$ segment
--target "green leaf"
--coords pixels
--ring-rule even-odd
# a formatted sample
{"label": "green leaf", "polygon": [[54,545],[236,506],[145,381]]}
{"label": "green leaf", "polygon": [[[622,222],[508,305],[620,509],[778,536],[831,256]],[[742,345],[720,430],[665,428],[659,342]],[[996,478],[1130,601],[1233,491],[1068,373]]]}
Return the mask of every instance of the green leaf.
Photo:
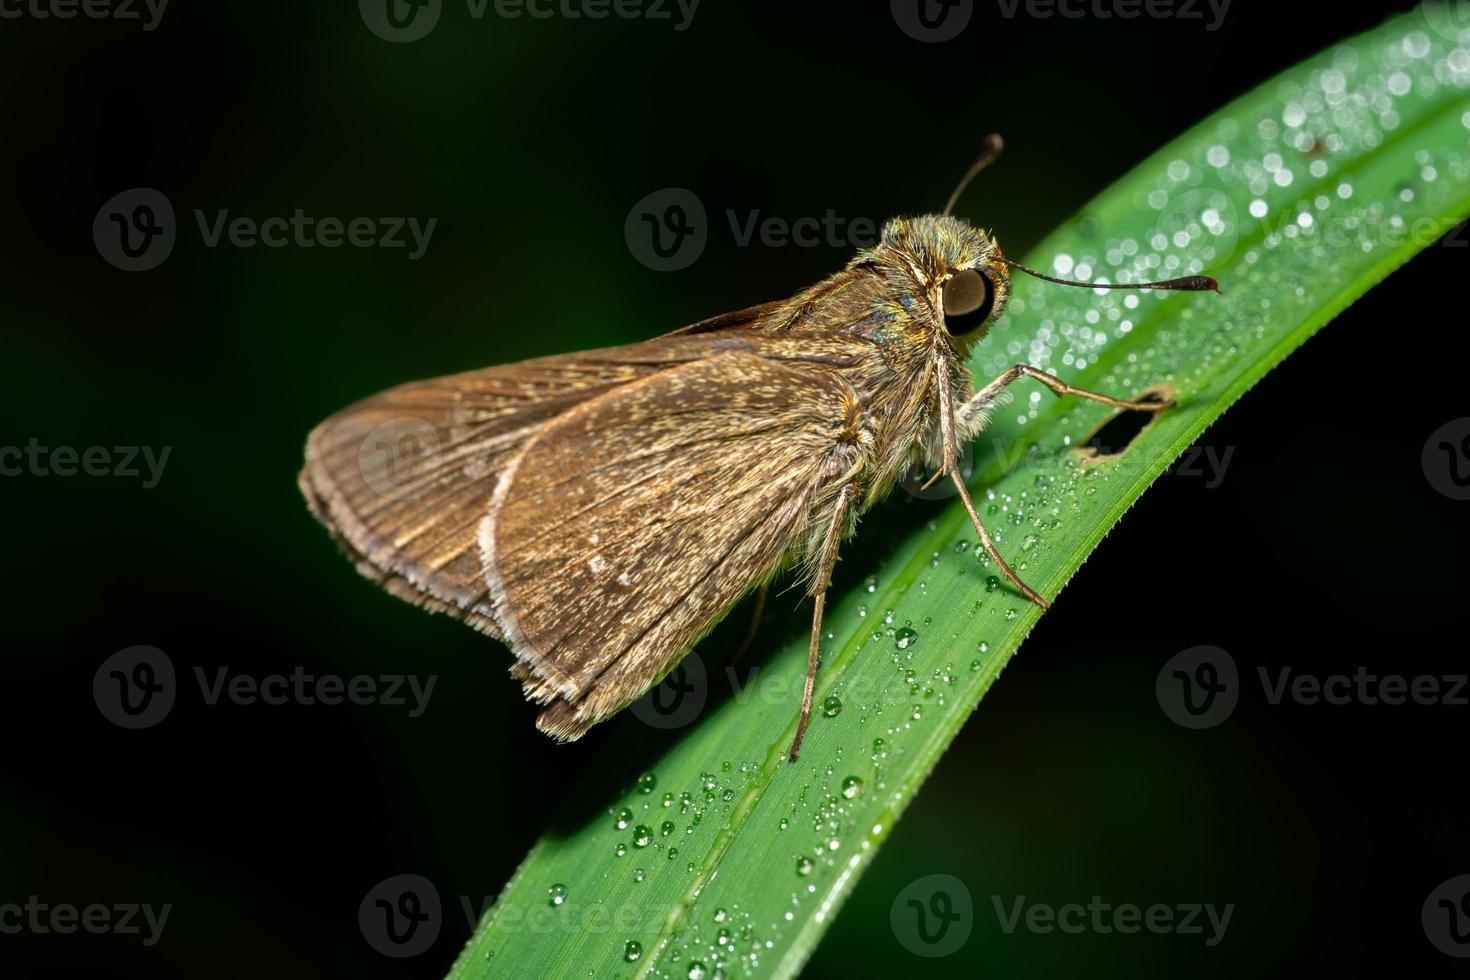
{"label": "green leaf", "polygon": [[[1026,381],[977,443],[971,490],[1002,551],[1040,593],[1053,597],[1124,511],[1227,406],[1355,298],[1470,212],[1470,54],[1429,7],[1327,51],[1230,105],[1145,161],[1035,249],[1029,263],[1074,278],[1134,281],[1208,271],[1222,282],[1223,295],[1070,290],[1017,276],[1012,307],[972,359],[980,383],[1022,360],[1081,386],[1121,396],[1165,385],[1178,400],[1115,458],[1084,462],[1077,449],[1110,414],[1102,405],[1055,397]],[[605,765],[570,792],[571,805],[538,843],[475,932],[451,976],[699,976],[791,976],[797,972],[927,774],[1039,616],[982,561],[963,510],[954,501],[913,505],[933,518],[894,549],[879,568],[843,569],[847,582],[875,576],[829,604],[815,718],[799,764],[787,764],[806,656],[803,613],[782,621],[790,642],[722,700],[724,665],[695,653],[689,662],[695,698],[712,695],[696,722],[678,731],[656,731],[624,718]],[[892,505],[871,513],[859,537],[895,521]],[[830,697],[843,704],[830,718],[819,707]],[[783,612],[795,603],[791,594],[772,601]]]}

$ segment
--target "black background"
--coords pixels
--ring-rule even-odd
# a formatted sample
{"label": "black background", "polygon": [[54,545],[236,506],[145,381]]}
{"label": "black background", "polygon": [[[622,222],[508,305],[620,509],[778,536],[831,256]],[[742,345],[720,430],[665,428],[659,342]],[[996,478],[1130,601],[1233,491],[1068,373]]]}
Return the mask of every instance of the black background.
{"label": "black background", "polygon": [[[965,205],[1018,253],[1163,141],[1263,79],[1391,11],[1235,0],[1220,30],[1178,21],[1007,20],[983,2],[962,40],[923,46],[898,31],[884,4],[702,4],[688,32],[641,22],[469,22],[457,6],[428,40],[391,46],[366,31],[354,3],[172,4],[155,32],[111,21],[0,20],[3,235],[1,444],[173,446],[163,480],[3,478],[7,610],[0,901],[173,903],[160,944],[119,936],[0,935],[0,972],[7,976],[443,976],[467,932],[456,896],[492,897],[607,740],[606,731],[560,749],[535,732],[498,645],[383,595],[355,576],[302,506],[293,483],[305,431],[349,400],[405,379],[639,337],[792,290],[844,262],[845,249],[739,249],[720,237],[692,269],[664,276],[637,265],[622,242],[622,218],[637,198],[666,185],[691,186],[712,206],[873,217],[937,207],[986,130],[1005,133],[1008,153]],[[1429,433],[1467,412],[1462,370],[1470,355],[1458,297],[1470,251],[1436,245],[1359,302],[1247,395],[1202,441],[1233,456],[1218,488],[1183,474],[1164,477],[1083,567],[951,749],[818,948],[808,975],[1236,975],[1246,969],[1437,976],[1464,969],[1425,941],[1419,907],[1436,884],[1470,869],[1462,804],[1466,707],[1267,705],[1254,671],[1463,673],[1465,506],[1433,490],[1419,463]],[[441,216],[429,255],[206,249],[194,237],[153,273],[122,274],[99,259],[89,229],[103,200],[139,184],[163,189],[180,209]],[[138,643],[165,649],[178,669],[437,675],[432,709],[413,721],[392,708],[212,706],[184,697],[164,724],[138,733],[113,727],[92,703],[91,678],[107,655]],[[1226,942],[1212,949],[1182,937],[1001,935],[987,895],[1085,901],[1094,890],[1116,900],[1236,903]],[[907,880],[933,871],[959,875],[977,897],[976,937],[953,958],[919,962],[891,938],[887,905]],[[431,877],[451,908],[432,951],[403,962],[374,954],[357,929],[356,905],[374,882],[404,871]],[[1173,653],[1204,642],[1230,650],[1247,681],[1239,709],[1222,727],[1190,733],[1167,721],[1154,698],[1154,675]]]}

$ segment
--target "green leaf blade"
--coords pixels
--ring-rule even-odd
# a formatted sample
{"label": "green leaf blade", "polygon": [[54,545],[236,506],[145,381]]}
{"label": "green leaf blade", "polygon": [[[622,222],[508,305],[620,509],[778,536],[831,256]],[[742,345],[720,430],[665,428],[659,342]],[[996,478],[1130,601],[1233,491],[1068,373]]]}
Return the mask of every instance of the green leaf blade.
{"label": "green leaf blade", "polygon": [[[1104,407],[1022,385],[976,444],[971,493],[1004,554],[1039,592],[1053,597],[1141,493],[1239,396],[1340,311],[1417,251],[1448,233],[1470,210],[1470,54],[1415,12],[1323,53],[1244,96],[1141,164],[1035,249],[1031,264],[1049,272],[1118,282],[1207,272],[1221,280],[1222,294],[1173,295],[1068,289],[1016,277],[1013,306],[971,359],[977,384],[1025,361],[1078,386],[1124,396],[1167,385],[1178,403],[1139,434],[1119,457],[1091,464],[1074,451],[1110,414]],[[916,791],[1039,616],[979,558],[965,513],[952,502],[893,551],[870,585],[830,602],[814,722],[800,763],[786,764],[805,665],[805,640],[794,640],[729,699],[708,709],[690,728],[668,733],[651,793],[639,792],[631,771],[620,775],[626,791],[596,798],[607,807],[543,837],[477,930],[451,976],[691,976],[701,964],[705,977],[794,975]],[[918,639],[902,646],[892,631],[909,623]],[[832,718],[820,711],[829,695],[843,704]],[[547,889],[565,884],[567,899],[555,906]],[[634,841],[639,824],[654,834],[644,847]]]}

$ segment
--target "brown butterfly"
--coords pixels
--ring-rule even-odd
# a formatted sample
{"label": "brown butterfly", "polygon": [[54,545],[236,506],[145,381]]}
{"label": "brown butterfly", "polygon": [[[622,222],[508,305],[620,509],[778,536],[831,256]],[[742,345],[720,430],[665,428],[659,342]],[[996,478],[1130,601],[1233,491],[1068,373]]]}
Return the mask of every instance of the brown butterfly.
{"label": "brown butterfly", "polygon": [[[960,191],[1001,149],[994,135],[939,215],[891,220],[876,246],[859,252],[840,272],[788,298],[714,317],[641,343],[528,361],[398,386],[335,414],[310,433],[300,485],[308,503],[365,574],[408,601],[458,618],[511,646],[527,699],[542,705],[536,726],[559,740],[574,740],[657,684],[739,599],[794,565],[815,605],[805,688],[790,759],[796,760],[810,712],[825,597],[840,545],[910,467],[925,464],[951,479],[990,558],[1020,592],[1044,608],[1047,601],[1024,584],[998,552],[972,504],[958,467],[960,443],[979,434],[1001,390],[1022,377],[1118,408],[1159,411],[1169,402],[1125,400],[1079,389],[1022,363],[976,390],[966,364],[969,352],[1005,310],[1012,268],[1065,285],[1099,287],[1042,275],[1004,257],[993,237],[949,215]],[[1214,280],[1196,276],[1126,288],[1213,290]]]}

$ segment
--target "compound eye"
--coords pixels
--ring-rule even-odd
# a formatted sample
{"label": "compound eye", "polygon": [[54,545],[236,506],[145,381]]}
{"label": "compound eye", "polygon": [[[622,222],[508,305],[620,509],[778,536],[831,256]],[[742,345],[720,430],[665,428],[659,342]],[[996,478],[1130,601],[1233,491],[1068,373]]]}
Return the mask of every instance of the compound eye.
{"label": "compound eye", "polygon": [[982,325],[990,315],[994,302],[994,292],[990,281],[976,269],[966,269],[953,274],[943,287],[942,297],[946,330],[954,336],[967,333]]}

